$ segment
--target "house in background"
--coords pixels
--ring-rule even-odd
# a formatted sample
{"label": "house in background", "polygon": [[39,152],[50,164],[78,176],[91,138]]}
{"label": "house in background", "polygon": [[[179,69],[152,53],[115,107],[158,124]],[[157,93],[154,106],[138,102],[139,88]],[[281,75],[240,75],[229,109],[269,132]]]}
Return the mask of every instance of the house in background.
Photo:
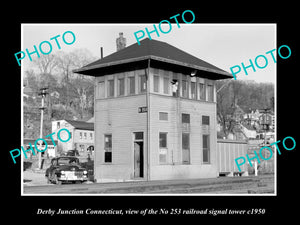
{"label": "house in background", "polygon": [[[53,143],[51,139],[44,139],[47,143],[47,150],[41,153],[42,157],[56,157],[57,155],[57,145],[58,143],[56,139],[54,142],[54,144]],[[23,141],[23,145],[24,149],[30,149],[30,143],[35,152],[35,155],[33,155],[32,151],[30,151],[26,152],[26,156],[31,159],[34,158],[38,158],[39,151],[36,150],[35,147],[34,142],[35,144],[36,139],[30,138],[24,138]],[[38,144],[38,146],[39,150],[42,150],[45,148],[45,144],[43,142],[41,149]],[[55,147],[54,145],[55,144]]]}
{"label": "house in background", "polygon": [[257,133],[254,127],[245,123],[244,124],[242,123],[241,122],[240,127],[242,131],[245,135],[247,138],[248,139],[255,139],[257,137]]}
{"label": "house in background", "polygon": [[234,140],[247,141],[247,137],[241,128],[241,126],[239,125],[235,125],[237,126],[234,126],[232,130],[230,132],[229,131],[227,136],[226,139],[230,140]]}
{"label": "house in background", "polygon": [[217,177],[219,171],[217,151],[216,89],[215,81],[221,79],[232,78],[232,75],[167,43],[146,38],[140,42],[141,46],[136,43],[72,72],[95,77],[95,105],[94,109],[95,125],[95,153],[94,173],[97,182],[135,180],[153,180],[198,178]]}
{"label": "house in background", "polygon": [[64,128],[68,129],[71,135],[71,139],[67,142],[64,142],[58,141],[58,146],[57,146],[59,154],[60,153],[65,153],[69,150],[78,150],[80,156],[83,156],[94,155],[94,123],[90,122],[71,120],[55,120],[57,121],[52,121],[52,132],[55,132],[55,135],[53,135],[54,140],[58,140],[56,135],[59,130],[63,128]]}

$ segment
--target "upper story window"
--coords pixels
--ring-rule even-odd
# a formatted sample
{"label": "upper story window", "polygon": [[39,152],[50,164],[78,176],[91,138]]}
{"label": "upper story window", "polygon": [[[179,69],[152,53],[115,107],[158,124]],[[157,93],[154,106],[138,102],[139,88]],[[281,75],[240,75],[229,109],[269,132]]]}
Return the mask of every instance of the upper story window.
{"label": "upper story window", "polygon": [[123,96],[125,93],[125,78],[119,78],[118,81],[118,94],[119,96]]}
{"label": "upper story window", "polygon": [[132,77],[128,77],[128,91],[130,95],[133,94],[135,94],[135,76],[130,76]]}
{"label": "upper story window", "polygon": [[158,75],[154,75],[153,78],[153,91],[155,92],[159,92],[159,76]]}
{"label": "upper story window", "polygon": [[169,94],[170,81],[169,76],[169,71],[164,70],[163,85],[163,93],[165,94]]}
{"label": "upper story window", "polygon": [[139,78],[139,85],[140,83],[139,88],[140,93],[142,93],[146,92],[147,85],[146,80],[146,75],[140,75]]}
{"label": "upper story window", "polygon": [[192,99],[196,99],[196,82],[191,82],[191,97]]}
{"label": "upper story window", "polygon": [[213,89],[213,85],[209,84],[207,86],[207,93],[208,97],[207,95],[207,101],[214,101],[214,97],[213,94],[214,96]]}
{"label": "upper story window", "polygon": [[205,100],[205,84],[203,83],[199,83],[199,96],[200,100]]}
{"label": "upper story window", "polygon": [[164,94],[169,94],[169,88],[170,84],[169,79],[168,77],[164,77],[163,80],[163,88]]}
{"label": "upper story window", "polygon": [[187,98],[188,98],[188,81],[186,80],[182,80],[182,97]]}
{"label": "upper story window", "polygon": [[105,82],[103,81],[99,82],[98,81],[97,94],[98,98],[105,98]]}
{"label": "upper story window", "polygon": [[[187,75],[166,70],[155,69],[151,68],[153,72],[152,76],[150,76],[150,83],[151,91],[165,95],[189,99],[206,101],[213,102],[215,101],[215,89],[213,81],[211,80],[199,77],[190,77]],[[110,75],[106,75],[105,77],[99,77],[95,92],[96,99],[111,98],[121,96],[126,96],[145,93],[147,89],[147,77],[144,70],[137,70]]]}
{"label": "upper story window", "polygon": [[179,81],[177,79],[173,79],[171,83],[172,85],[172,94],[174,97],[178,97],[179,95],[178,96],[179,90]]}
{"label": "upper story window", "polygon": [[114,80],[108,80],[108,97],[114,97]]}

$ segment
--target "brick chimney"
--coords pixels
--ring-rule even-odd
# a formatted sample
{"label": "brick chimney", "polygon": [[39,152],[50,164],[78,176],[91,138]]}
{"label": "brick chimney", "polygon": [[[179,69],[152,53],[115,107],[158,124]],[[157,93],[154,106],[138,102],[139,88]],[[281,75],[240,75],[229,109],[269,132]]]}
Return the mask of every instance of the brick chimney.
{"label": "brick chimney", "polygon": [[123,37],[123,32],[121,32],[120,31],[119,36],[116,40],[117,50],[118,51],[126,47],[126,38]]}

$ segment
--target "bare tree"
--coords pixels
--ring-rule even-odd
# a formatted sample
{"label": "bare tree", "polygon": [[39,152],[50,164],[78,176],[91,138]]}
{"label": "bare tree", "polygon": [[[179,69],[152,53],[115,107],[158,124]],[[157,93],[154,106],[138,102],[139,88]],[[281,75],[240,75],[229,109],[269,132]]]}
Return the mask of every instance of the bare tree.
{"label": "bare tree", "polygon": [[[82,119],[86,111],[84,110],[88,108],[87,106],[88,96],[92,93],[88,93],[89,89],[93,86],[93,79],[84,78],[83,76],[79,76],[73,73],[73,69],[79,68],[91,62],[95,59],[89,51],[85,49],[78,49],[68,53],[60,52],[57,56],[57,62],[58,62],[57,66],[63,78],[62,82],[65,88],[66,101],[65,116],[67,116],[68,107],[70,107],[79,100],[80,113]],[[73,98],[72,102],[70,97]]]}
{"label": "bare tree", "polygon": [[[232,80],[231,82],[217,92],[217,115],[218,121],[220,124],[223,132],[226,138],[228,136],[230,132],[232,132],[233,128],[235,127],[236,123],[233,116],[234,112],[234,102],[235,96],[231,93],[230,88],[231,90]],[[229,82],[226,80],[224,81],[218,81],[217,84],[217,89],[218,89],[223,86],[225,82]],[[238,90],[237,86],[235,90]]]}
{"label": "bare tree", "polygon": [[54,54],[51,54],[47,55],[42,55],[40,58],[33,60],[33,62],[38,68],[41,74],[52,74],[53,70],[56,68],[57,64],[57,59],[55,55]]}
{"label": "bare tree", "polygon": [[72,81],[72,90],[75,96],[77,96],[79,105],[78,103],[80,114],[81,119],[85,118],[84,117],[88,112],[91,105],[90,102],[90,96],[93,95],[93,91],[94,83],[91,79],[82,79],[78,77]]}

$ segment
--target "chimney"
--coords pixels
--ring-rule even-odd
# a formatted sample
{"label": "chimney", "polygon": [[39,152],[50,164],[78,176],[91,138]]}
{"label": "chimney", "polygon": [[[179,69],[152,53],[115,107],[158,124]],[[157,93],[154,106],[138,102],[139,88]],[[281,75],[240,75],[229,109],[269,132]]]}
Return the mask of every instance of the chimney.
{"label": "chimney", "polygon": [[102,60],[103,57],[103,47],[100,47],[100,54]]}
{"label": "chimney", "polygon": [[118,51],[126,47],[126,38],[123,37],[123,32],[121,32],[120,31],[119,36],[116,40],[117,51]]}

